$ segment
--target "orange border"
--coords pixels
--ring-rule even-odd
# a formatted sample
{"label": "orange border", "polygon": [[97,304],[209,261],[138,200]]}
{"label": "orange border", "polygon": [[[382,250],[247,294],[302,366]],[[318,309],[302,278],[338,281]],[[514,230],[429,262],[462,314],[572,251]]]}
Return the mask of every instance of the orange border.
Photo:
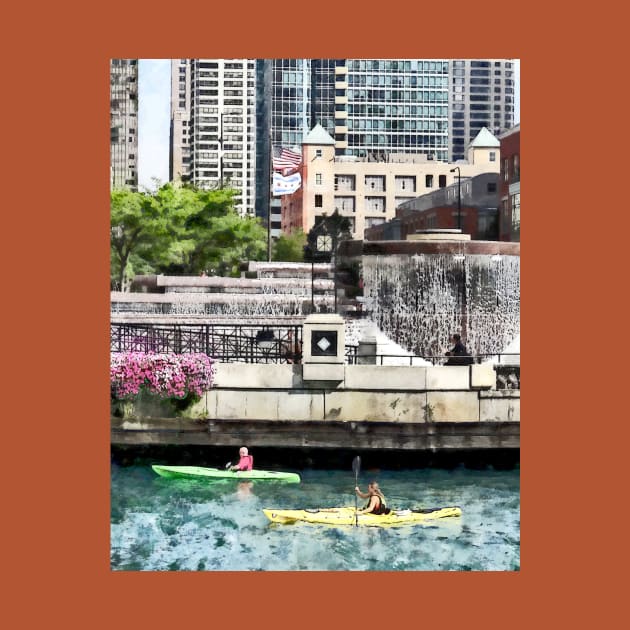
{"label": "orange border", "polygon": [[[10,385],[8,422],[20,425],[7,457],[20,474],[8,480],[5,519],[16,534],[9,542],[4,566],[12,566],[8,610],[24,628],[60,621],[70,628],[94,624],[153,627],[252,623],[257,627],[292,625],[335,628],[362,622],[371,613],[384,624],[404,620],[418,627],[434,622],[483,628],[535,622],[542,617],[545,626],[585,619],[585,609],[603,588],[605,574],[586,592],[583,581],[591,560],[572,518],[557,511],[597,500],[601,489],[594,484],[584,496],[579,473],[595,434],[581,430],[585,411],[566,357],[576,343],[594,344],[595,329],[582,330],[578,319],[566,306],[585,294],[582,282],[601,284],[601,274],[583,275],[576,250],[580,244],[566,236],[584,202],[568,198],[575,187],[575,155],[564,144],[581,137],[583,120],[573,107],[584,66],[603,80],[604,64],[583,66],[598,49],[590,39],[583,54],[555,38],[570,26],[547,11],[526,25],[522,5],[469,5],[463,14],[455,3],[438,6],[365,2],[352,6],[326,1],[305,5],[174,5],[111,3],[91,6],[62,1],[39,9],[30,7],[26,35],[10,28],[17,53],[4,55],[13,77],[6,103],[4,156],[20,167],[8,182],[9,198],[5,212],[5,249],[12,266],[4,269],[9,325],[20,324],[23,332],[9,335],[5,357],[19,383]],[[522,311],[525,377],[522,445],[522,557],[520,573],[454,574],[287,573],[265,574],[112,573],[109,569],[108,268],[108,58],[184,56],[517,57],[522,58],[522,109],[526,114],[522,145],[524,182]],[[596,611],[598,627],[614,617],[614,605]],[[589,243],[588,261],[606,252],[606,242]],[[615,516],[598,523],[592,539],[602,540]],[[571,16],[571,31],[580,32],[580,16]],[[622,528],[613,527],[610,536],[622,539]],[[603,113],[599,107],[590,114],[594,121]],[[591,471],[598,466],[593,458],[586,460]],[[24,40],[30,43],[25,55],[20,49]],[[42,334],[51,344],[42,348]]]}

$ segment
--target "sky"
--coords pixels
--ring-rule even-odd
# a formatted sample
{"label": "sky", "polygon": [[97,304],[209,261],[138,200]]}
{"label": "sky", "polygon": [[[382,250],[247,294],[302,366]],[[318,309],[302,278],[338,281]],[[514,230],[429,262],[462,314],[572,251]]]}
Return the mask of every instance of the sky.
{"label": "sky", "polygon": [[153,60],[149,59],[139,59],[138,146],[138,176],[140,189],[147,188],[152,189],[156,188],[151,178],[157,178],[163,183],[168,181],[169,177],[170,90],[170,59]]}
{"label": "sky", "polygon": [[[138,173],[140,189],[147,188],[152,190],[156,187],[152,178],[156,178],[163,183],[168,181],[169,159],[170,92],[170,59],[139,59],[139,105],[138,120],[139,124],[138,149]],[[515,124],[520,123],[520,59],[515,64]]]}

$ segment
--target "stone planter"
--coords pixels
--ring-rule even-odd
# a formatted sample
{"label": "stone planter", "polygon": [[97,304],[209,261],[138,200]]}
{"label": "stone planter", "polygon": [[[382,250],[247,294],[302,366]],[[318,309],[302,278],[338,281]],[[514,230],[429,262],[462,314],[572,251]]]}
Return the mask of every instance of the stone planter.
{"label": "stone planter", "polygon": [[187,397],[183,399],[171,398],[163,398],[158,395],[143,391],[132,399],[123,400],[111,399],[111,416],[116,418],[131,419],[174,418],[198,418],[206,416],[206,395],[202,396],[201,400],[196,400],[192,397]]}

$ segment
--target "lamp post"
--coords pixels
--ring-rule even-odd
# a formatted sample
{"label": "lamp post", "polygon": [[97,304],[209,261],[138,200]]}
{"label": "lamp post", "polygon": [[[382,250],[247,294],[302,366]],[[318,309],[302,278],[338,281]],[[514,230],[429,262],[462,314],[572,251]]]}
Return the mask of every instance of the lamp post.
{"label": "lamp post", "polygon": [[460,167],[457,166],[449,170],[453,172],[457,171],[458,187],[458,221],[457,226],[461,231],[461,176]]}
{"label": "lamp post", "polygon": [[[321,256],[327,256],[329,255],[332,260],[334,245],[333,236],[327,232],[325,223],[323,223],[323,234],[318,235],[316,241],[316,249],[317,253]],[[336,311],[336,291],[335,293],[335,313]]]}

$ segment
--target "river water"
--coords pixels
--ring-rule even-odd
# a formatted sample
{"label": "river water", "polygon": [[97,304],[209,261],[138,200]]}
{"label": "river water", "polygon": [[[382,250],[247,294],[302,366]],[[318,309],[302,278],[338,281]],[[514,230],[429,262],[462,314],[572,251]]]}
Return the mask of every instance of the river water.
{"label": "river water", "polygon": [[354,506],[354,476],[351,470],[299,470],[281,467],[301,474],[302,483],[215,481],[165,479],[155,474],[147,462],[123,466],[112,462],[111,481],[111,569],[126,571],[469,571],[520,570],[520,487],[519,470],[499,471],[493,469],[471,470],[463,467],[447,470],[433,468],[361,471],[359,485],[365,491],[368,480],[377,480],[390,506],[398,509],[460,506],[463,516],[421,525],[388,528],[334,527],[301,523],[283,525],[270,523],[261,510],[266,507],[291,509],[342,506]]}

